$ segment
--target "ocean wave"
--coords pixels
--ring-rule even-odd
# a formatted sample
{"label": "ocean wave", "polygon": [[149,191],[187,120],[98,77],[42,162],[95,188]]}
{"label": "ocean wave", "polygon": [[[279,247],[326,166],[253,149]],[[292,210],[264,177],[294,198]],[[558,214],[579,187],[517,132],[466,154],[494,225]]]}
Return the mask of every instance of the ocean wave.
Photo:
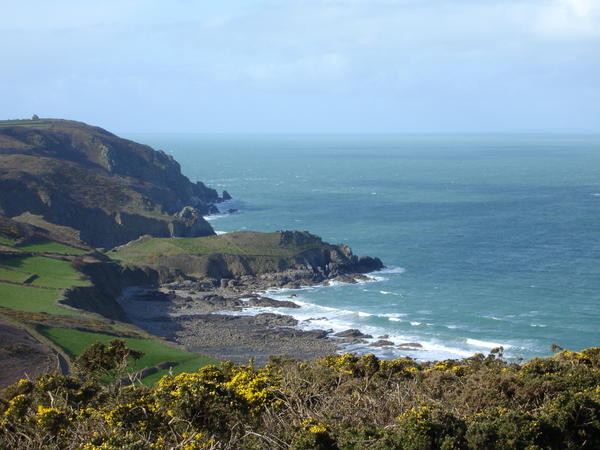
{"label": "ocean wave", "polygon": [[[319,291],[341,285],[353,286],[337,282],[330,286],[308,286],[297,289],[274,288],[265,292],[276,300],[291,300],[298,305],[300,309],[274,308],[254,308],[253,313],[266,312],[290,315],[299,321],[297,328],[305,330],[326,329],[335,333],[352,328],[359,328],[363,333],[375,336],[387,336],[386,340],[393,342],[396,347],[384,349],[369,345],[379,338],[366,339],[367,342],[343,346],[343,351],[351,351],[358,354],[374,353],[378,357],[389,359],[404,356],[410,356],[420,360],[434,360],[467,357],[482,349],[490,349],[501,346],[508,350],[510,345],[468,338],[461,339],[457,342],[444,342],[444,337],[437,334],[431,317],[427,323],[423,320],[408,319],[406,313],[379,313],[344,307],[337,307],[318,304]],[[397,347],[406,342],[419,342],[424,347],[408,351],[402,347]],[[415,311],[423,317],[433,314],[431,310]],[[445,325],[445,329],[462,328],[456,324]],[[404,273],[402,268],[391,268],[392,273]],[[367,292],[389,295],[373,289],[366,289]],[[487,317],[493,320],[505,320],[497,317]],[[357,292],[365,290],[362,286]],[[381,289],[385,292],[394,291]]]}
{"label": "ocean wave", "polygon": [[470,338],[466,338],[466,343],[473,346],[478,347],[488,348],[491,349],[499,347],[502,347],[506,349],[513,347],[509,344],[503,344],[499,343],[480,340]]}
{"label": "ocean wave", "polygon": [[397,266],[391,267],[372,272],[366,275],[368,279],[366,280],[359,280],[358,283],[361,284],[372,282],[376,282],[387,281],[388,279],[385,275],[401,274],[407,272],[404,268]]}
{"label": "ocean wave", "polygon": [[481,316],[482,318],[492,320],[499,321],[503,321],[504,319],[494,316]]}
{"label": "ocean wave", "polygon": [[441,357],[437,356],[431,359],[438,359],[440,360],[446,357],[441,355],[450,355],[465,357],[469,357],[473,355],[473,352],[468,350],[437,343],[433,342],[421,342],[423,349],[434,354],[440,355]]}
{"label": "ocean wave", "polygon": [[[400,329],[392,327],[392,323],[401,323],[406,314],[396,313],[375,314],[367,312],[314,304],[304,299],[294,298],[294,302],[299,305],[301,309],[260,307],[247,308],[242,311],[231,311],[226,314],[239,315],[253,315],[266,312],[290,315],[299,321],[297,328],[304,330],[327,329],[335,333],[352,328],[359,328],[363,333],[375,336],[384,336],[396,346],[410,342],[418,342],[422,347],[407,351],[405,347],[380,348],[369,345],[380,337],[366,338],[364,343],[343,345],[341,351],[350,351],[359,355],[363,354],[372,353],[381,358],[389,359],[408,356],[421,360],[440,360],[459,357],[469,357],[475,352],[467,347],[450,345],[440,342],[431,336],[417,335],[408,331],[404,334]],[[498,346],[494,343],[469,339],[464,345],[473,345],[480,342],[484,348],[491,348]],[[385,327],[385,322],[378,324],[377,319],[385,319],[391,327]],[[412,327],[419,327],[422,322],[410,321]],[[361,318],[361,322],[357,322],[357,318]]]}
{"label": "ocean wave", "polygon": [[209,222],[224,218],[225,216],[226,218],[228,214],[214,214],[210,215],[204,216],[204,219]]}
{"label": "ocean wave", "polygon": [[406,269],[402,267],[398,266],[394,266],[394,267],[385,268],[375,272],[373,273],[384,274],[401,274],[406,272]]}

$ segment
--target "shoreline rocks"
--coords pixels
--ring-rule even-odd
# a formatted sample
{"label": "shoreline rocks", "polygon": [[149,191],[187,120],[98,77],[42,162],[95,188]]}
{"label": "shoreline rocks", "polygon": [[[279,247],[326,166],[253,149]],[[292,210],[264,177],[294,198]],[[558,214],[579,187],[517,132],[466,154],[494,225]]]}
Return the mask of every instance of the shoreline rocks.
{"label": "shoreline rocks", "polygon": [[[300,322],[289,314],[266,312],[250,315],[243,314],[245,309],[252,308],[281,308],[298,309],[299,305],[290,300],[277,300],[261,294],[254,286],[261,286],[263,291],[268,287],[258,281],[245,278],[223,288],[213,280],[186,281],[164,284],[159,289],[130,289],[118,302],[135,324],[153,334],[165,337],[191,350],[211,355],[221,359],[245,363],[252,357],[257,364],[266,364],[270,355],[284,355],[304,359],[312,359],[338,352],[348,345],[360,345],[384,349],[395,349],[410,352],[421,348],[421,344],[408,342],[396,346],[386,334],[369,343],[374,337],[357,329],[349,329],[335,333],[331,330],[318,329],[308,330],[299,329]],[[304,321],[308,323],[322,318],[311,318]]]}

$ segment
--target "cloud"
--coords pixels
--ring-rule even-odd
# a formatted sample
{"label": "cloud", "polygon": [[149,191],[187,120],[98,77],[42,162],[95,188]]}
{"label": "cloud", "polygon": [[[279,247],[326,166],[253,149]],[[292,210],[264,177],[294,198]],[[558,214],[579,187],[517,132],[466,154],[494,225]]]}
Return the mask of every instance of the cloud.
{"label": "cloud", "polygon": [[554,0],[539,9],[534,25],[537,32],[546,37],[569,40],[592,39],[600,37],[600,0]]}
{"label": "cloud", "polygon": [[[305,119],[340,130],[335,120],[371,127],[403,121],[416,130],[420,121],[434,129],[446,129],[448,123],[479,124],[501,115],[507,123],[542,121],[541,117],[564,114],[559,123],[591,122],[591,112],[600,112],[597,100],[600,95],[600,0],[263,0],[177,1],[165,3],[158,0],[109,0],[98,2],[32,0],[28,2],[9,2],[0,16],[0,39],[7,44],[3,49],[3,69],[0,73],[0,116],[14,116],[13,110],[27,103],[27,112],[35,102],[57,105],[77,105],[78,111],[86,109],[77,103],[84,97],[89,105],[107,103],[110,98],[119,98],[119,109],[126,116],[128,103],[132,109],[153,111],[161,105],[184,114],[201,104],[209,110],[222,110],[225,118],[245,123],[241,111],[255,111],[262,103],[279,112],[276,118],[263,111],[255,114],[285,125],[282,110],[295,109],[298,116],[309,110]],[[518,109],[520,114],[503,114],[503,110]],[[373,119],[360,116],[367,110]],[[294,115],[294,125],[303,123]],[[204,120],[217,120],[217,114]]]}
{"label": "cloud", "polygon": [[342,76],[348,67],[348,62],[346,57],[338,53],[327,53],[327,54],[312,56],[288,61],[274,62],[269,62],[261,64],[251,65],[243,69],[244,74],[254,81],[262,83],[270,83],[280,80],[298,79],[303,80],[334,80]]}

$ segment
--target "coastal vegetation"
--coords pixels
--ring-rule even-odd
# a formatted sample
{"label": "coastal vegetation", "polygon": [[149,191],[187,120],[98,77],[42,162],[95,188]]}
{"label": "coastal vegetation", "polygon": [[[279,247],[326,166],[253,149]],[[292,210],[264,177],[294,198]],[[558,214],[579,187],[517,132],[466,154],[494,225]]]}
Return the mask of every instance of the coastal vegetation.
{"label": "coastal vegetation", "polygon": [[0,121],[0,127],[12,127],[16,126],[33,127],[37,128],[41,127],[45,128],[50,126],[49,122],[45,120],[35,119],[26,119],[4,120]]}
{"label": "coastal vegetation", "polygon": [[285,235],[280,232],[263,233],[251,231],[240,231],[219,235],[196,238],[157,238],[146,236],[114,249],[108,253],[111,258],[125,262],[137,262],[145,260],[149,257],[157,257],[163,255],[186,255],[199,256],[219,253],[233,255],[266,256],[289,258],[311,249],[326,249],[328,246],[315,236],[305,235],[303,239],[285,239]]}
{"label": "coastal vegetation", "polygon": [[[0,326],[21,330],[33,336],[66,362],[63,368],[67,371],[73,360],[81,355],[87,347],[97,342],[107,342],[119,336],[133,349],[142,351],[145,356],[131,363],[126,369],[127,374],[136,374],[146,383],[151,383],[161,376],[170,373],[179,373],[185,370],[195,370],[216,360],[196,353],[187,352],[142,331],[127,323],[120,323],[83,310],[69,307],[60,301],[66,289],[92,286],[87,276],[76,269],[72,262],[83,257],[92,258],[93,251],[49,239],[40,234],[38,229],[22,229],[19,224],[4,220],[0,232]],[[20,366],[19,361],[28,359],[31,348],[21,343],[19,347],[8,351],[8,355],[2,355],[5,364]],[[5,385],[15,375],[6,370],[0,382]]]}
{"label": "coastal vegetation", "polygon": [[140,449],[144,448],[365,449],[491,449],[524,448],[531,449],[598,448],[600,444],[600,348],[591,348],[580,352],[562,351],[549,358],[536,358],[520,364],[503,360],[501,348],[487,355],[478,354],[466,359],[419,363],[409,358],[379,360],[374,356],[334,355],[309,362],[274,357],[264,368],[228,363],[206,366],[197,371],[165,376],[149,387],[142,384],[125,385],[118,379],[108,383],[100,381],[99,376],[118,369],[124,356],[144,357],[138,352],[128,353],[123,341],[111,341],[88,350],[78,361],[78,376],[47,375],[34,381],[22,380],[3,391],[0,407],[0,439],[7,448]]}
{"label": "coastal vegetation", "polygon": [[[132,361],[127,367],[128,373],[138,373],[146,368],[141,377],[143,383],[150,384],[169,372],[178,373],[189,370],[195,370],[208,364],[217,363],[215,359],[194,353],[181,350],[171,345],[151,339],[140,337],[121,337],[127,347],[143,353],[142,357]],[[40,332],[59,346],[72,358],[80,357],[86,349],[98,342],[107,343],[115,339],[114,335],[74,329],[51,327],[39,327]]]}

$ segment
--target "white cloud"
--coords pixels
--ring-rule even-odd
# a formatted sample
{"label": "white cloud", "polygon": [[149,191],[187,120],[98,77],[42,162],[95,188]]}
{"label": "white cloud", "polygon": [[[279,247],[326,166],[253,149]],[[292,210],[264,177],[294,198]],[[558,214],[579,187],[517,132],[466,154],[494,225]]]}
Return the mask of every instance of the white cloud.
{"label": "white cloud", "polygon": [[540,7],[535,18],[534,29],[543,36],[556,39],[576,40],[585,39],[596,38],[600,37],[600,0],[553,0]]}
{"label": "white cloud", "polygon": [[[541,101],[557,104],[556,111],[567,111],[562,105],[573,105],[572,123],[587,116],[586,110],[595,110],[600,89],[600,0],[221,0],[214,2],[191,0],[164,2],[157,0],[108,0],[97,2],[32,0],[28,2],[7,2],[0,16],[0,39],[8,43],[3,53],[4,66],[0,74],[0,95],[5,111],[22,103],[23,92],[31,92],[31,98],[43,98],[60,85],[64,104],[77,104],[84,96],[90,104],[119,96],[123,104],[142,105],[149,108],[171,102],[183,112],[191,104],[226,110],[253,108],[270,100],[273,111],[295,108],[299,115],[312,98],[309,116],[318,119],[324,104],[341,117],[356,109],[356,123],[362,123],[364,111],[381,111],[372,121],[384,123],[402,115],[404,105],[419,105],[425,118],[432,112],[464,109],[465,121],[480,121],[482,114],[475,115],[463,105],[481,104],[481,112],[516,106],[533,118],[547,111],[534,107]],[[446,119],[458,116],[454,111]]]}
{"label": "white cloud", "polygon": [[348,67],[348,60],[342,55],[338,53],[328,53],[326,54],[313,56],[287,61],[268,62],[250,65],[242,70],[242,75],[249,77],[252,80],[259,83],[271,83],[284,80],[311,81],[317,80],[322,81],[333,81],[344,75],[345,72]]}

